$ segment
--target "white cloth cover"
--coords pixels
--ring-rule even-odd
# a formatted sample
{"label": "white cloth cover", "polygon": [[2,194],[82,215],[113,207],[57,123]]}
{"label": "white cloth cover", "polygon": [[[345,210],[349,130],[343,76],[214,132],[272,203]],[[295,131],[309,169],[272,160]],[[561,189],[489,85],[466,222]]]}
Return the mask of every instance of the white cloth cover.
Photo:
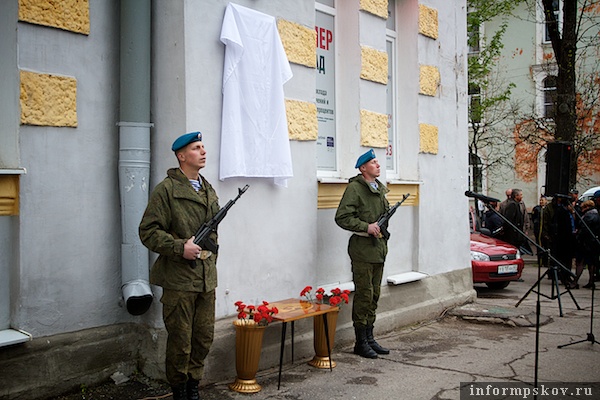
{"label": "white cloth cover", "polygon": [[287,186],[287,179],[293,177],[293,172],[284,97],[283,84],[293,76],[278,32],[275,18],[265,14],[230,2],[226,9],[220,39],[226,45],[223,76],[223,99],[220,165],[220,180],[232,177],[273,177],[278,185]]}

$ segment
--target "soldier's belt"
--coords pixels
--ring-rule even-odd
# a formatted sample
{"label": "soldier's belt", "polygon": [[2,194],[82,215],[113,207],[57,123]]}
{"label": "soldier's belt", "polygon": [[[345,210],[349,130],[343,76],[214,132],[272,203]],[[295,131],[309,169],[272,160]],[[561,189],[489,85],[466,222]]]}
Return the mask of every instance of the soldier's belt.
{"label": "soldier's belt", "polygon": [[353,232],[354,235],[365,237],[370,237],[370,235],[366,232]]}
{"label": "soldier's belt", "polygon": [[201,250],[197,257],[199,259],[204,260],[208,258],[213,254],[211,251],[207,250]]}

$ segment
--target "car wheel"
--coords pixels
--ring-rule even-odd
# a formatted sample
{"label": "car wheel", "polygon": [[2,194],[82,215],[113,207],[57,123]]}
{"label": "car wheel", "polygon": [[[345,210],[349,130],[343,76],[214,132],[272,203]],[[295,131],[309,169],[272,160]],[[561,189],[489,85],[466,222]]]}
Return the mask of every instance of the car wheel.
{"label": "car wheel", "polygon": [[487,287],[491,289],[495,289],[497,290],[506,288],[509,285],[510,281],[501,281],[499,282],[486,282]]}

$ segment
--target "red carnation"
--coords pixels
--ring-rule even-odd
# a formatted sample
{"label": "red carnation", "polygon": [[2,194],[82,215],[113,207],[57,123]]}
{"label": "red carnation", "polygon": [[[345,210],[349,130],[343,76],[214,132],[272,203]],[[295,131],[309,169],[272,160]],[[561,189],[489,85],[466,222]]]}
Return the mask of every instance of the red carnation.
{"label": "red carnation", "polygon": [[311,286],[307,286],[301,291],[300,296],[306,296],[308,292],[309,292],[313,289],[312,288]]}

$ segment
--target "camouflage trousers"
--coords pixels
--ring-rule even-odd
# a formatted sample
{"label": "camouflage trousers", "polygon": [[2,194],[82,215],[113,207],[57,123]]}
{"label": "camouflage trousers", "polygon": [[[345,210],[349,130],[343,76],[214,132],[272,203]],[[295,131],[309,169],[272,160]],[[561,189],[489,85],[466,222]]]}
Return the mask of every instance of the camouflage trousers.
{"label": "camouflage trousers", "polygon": [[381,285],[384,263],[369,263],[352,261],[352,268],[353,280],[355,287],[355,291],[352,306],[352,318],[354,327],[366,327],[374,324],[376,317],[376,311],[381,289]]}
{"label": "camouflage trousers", "polygon": [[168,334],[166,350],[166,379],[173,386],[185,383],[188,379],[201,380],[204,368],[204,361],[208,353],[214,338],[215,310],[215,291],[205,292],[189,292],[164,289],[161,301],[163,305],[163,319]]}

